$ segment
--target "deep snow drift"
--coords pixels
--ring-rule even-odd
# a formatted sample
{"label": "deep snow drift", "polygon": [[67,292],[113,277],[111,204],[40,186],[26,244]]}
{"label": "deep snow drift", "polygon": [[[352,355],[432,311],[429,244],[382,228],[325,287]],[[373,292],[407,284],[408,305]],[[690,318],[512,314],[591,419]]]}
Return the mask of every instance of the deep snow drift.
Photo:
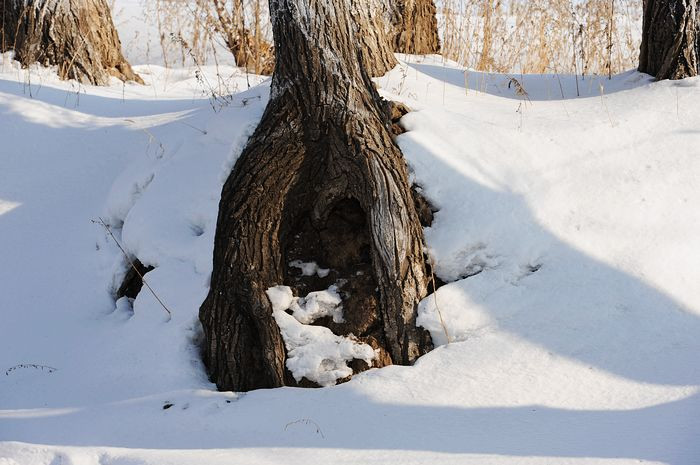
{"label": "deep snow drift", "polygon": [[[0,65],[0,450],[0,464],[196,464],[265,463],[594,464],[661,463],[687,465],[700,463],[700,212],[700,79],[654,83],[635,71],[612,78],[579,81],[580,99],[571,76],[510,76],[469,73],[436,58],[406,57],[404,64],[377,81],[386,96],[404,100],[413,110],[401,122],[409,131],[397,138],[416,182],[439,210],[425,236],[440,277],[451,282],[421,302],[420,320],[440,346],[412,366],[369,370],[343,385],[313,390],[285,388],[240,394],[218,393],[208,381],[197,354],[198,308],[207,291],[220,187],[265,108],[269,86],[232,68],[184,70],[138,67],[148,86],[122,85],[101,89],[57,81],[49,70],[20,71],[5,59]],[[128,251],[155,268],[145,278],[172,312],[171,319],[145,287],[134,302],[114,302],[112,294],[126,270],[124,258],[104,228],[90,221],[102,217]],[[233,98],[209,97],[223,82]]]}

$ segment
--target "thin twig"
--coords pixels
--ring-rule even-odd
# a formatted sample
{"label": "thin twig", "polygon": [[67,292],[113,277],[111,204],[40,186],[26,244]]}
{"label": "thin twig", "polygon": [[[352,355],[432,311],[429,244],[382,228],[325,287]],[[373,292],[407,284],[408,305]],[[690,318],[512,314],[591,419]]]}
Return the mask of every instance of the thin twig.
{"label": "thin twig", "polygon": [[129,263],[132,268],[137,274],[141,279],[143,284],[147,287],[152,294],[159,303],[168,314],[168,322],[172,317],[172,313],[155,292],[147,282],[143,276],[112,232],[111,229],[104,221],[101,217],[98,217],[99,221],[95,220],[90,220],[96,224],[100,224],[107,231],[123,254]]}
{"label": "thin twig", "polygon": [[5,371],[5,375],[8,376],[12,372],[19,369],[34,368],[42,371],[46,371],[49,373],[54,373],[57,369],[49,366],[30,363],[31,364],[19,364],[14,366],[10,368]]}
{"label": "thin twig", "polygon": [[310,419],[306,418],[308,419],[301,419],[287,423],[284,428],[285,432],[288,428],[288,427],[296,424],[300,424],[313,425],[316,429],[316,433],[320,435],[321,437],[325,439],[323,432],[320,427],[314,420]]}
{"label": "thin twig", "polygon": [[[165,155],[165,149],[162,143],[157,137],[146,128],[142,127],[138,127],[136,121],[127,118],[123,120],[132,124],[147,135],[149,138],[149,147],[152,142],[156,142],[159,146],[160,152],[155,158],[160,159]],[[181,121],[180,122],[196,129],[205,134],[207,133],[201,130]],[[148,146],[145,152],[148,153]]]}
{"label": "thin twig", "polygon": [[440,323],[446,336],[447,344],[451,343],[447,328],[447,327],[444,321],[442,314],[438,305],[437,294],[437,289],[435,281],[435,277],[433,269],[434,267],[432,260],[433,259],[429,259],[430,270],[431,272],[431,277],[433,288],[433,292],[435,307],[439,317]]}
{"label": "thin twig", "polygon": [[604,99],[604,86],[600,83],[599,82],[599,87],[600,91],[601,101],[604,108],[611,124],[611,127],[615,127],[615,125],[613,121],[607,106]]}
{"label": "thin twig", "polygon": [[521,82],[515,78],[510,76],[505,76],[510,79],[508,81],[508,88],[510,89],[512,84],[516,95],[522,98],[522,100],[531,103],[528,92],[525,89]]}
{"label": "thin twig", "polygon": [[206,130],[201,129],[193,125],[183,121],[178,121],[180,120],[176,121],[181,124],[185,125],[200,132],[201,134],[206,135],[208,134]]}

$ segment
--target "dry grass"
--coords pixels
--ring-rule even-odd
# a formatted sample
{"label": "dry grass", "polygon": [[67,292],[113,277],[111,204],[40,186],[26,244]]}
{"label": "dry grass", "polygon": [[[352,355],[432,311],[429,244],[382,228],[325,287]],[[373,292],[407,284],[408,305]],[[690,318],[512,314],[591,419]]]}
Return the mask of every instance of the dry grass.
{"label": "dry grass", "polygon": [[443,55],[469,68],[481,71],[508,73],[564,73],[608,75],[636,67],[638,58],[641,33],[642,0],[441,0],[439,10],[439,26],[443,40]]}
{"label": "dry grass", "polygon": [[[642,0],[436,0],[443,55],[471,69],[481,71],[507,73],[569,73],[583,75],[610,75],[637,67],[641,34]],[[159,31],[161,49],[165,67],[189,64],[190,56],[200,63],[218,62],[216,53],[224,48],[231,49],[232,38],[243,29],[248,32],[244,47],[250,57],[247,68],[252,72],[260,71],[271,58],[271,49],[267,45],[272,40],[267,0],[156,0],[143,2],[146,15],[155,21]],[[187,48],[169,39],[173,34],[183,38]]]}
{"label": "dry grass", "polygon": [[[219,59],[218,54],[227,49],[232,53],[236,45],[242,49],[245,57],[249,57],[248,68],[253,72],[262,72],[271,58],[271,49],[267,45],[272,37],[266,0],[156,0],[154,1],[142,1],[145,15],[153,21],[158,30],[159,44],[165,67],[170,67],[190,65],[192,60],[198,64],[218,63]],[[242,57],[239,52],[236,57],[241,61]],[[243,30],[245,37],[240,38]],[[175,36],[179,40],[171,40]]]}

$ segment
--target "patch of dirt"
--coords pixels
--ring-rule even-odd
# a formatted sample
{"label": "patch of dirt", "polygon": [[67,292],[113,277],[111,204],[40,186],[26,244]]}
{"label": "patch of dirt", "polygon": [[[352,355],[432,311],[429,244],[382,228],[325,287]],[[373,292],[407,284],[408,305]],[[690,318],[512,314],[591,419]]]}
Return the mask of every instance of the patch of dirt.
{"label": "patch of dirt", "polygon": [[145,266],[137,259],[133,259],[133,267],[130,266],[116,294],[117,299],[125,296],[134,300],[140,291],[143,285],[143,281],[141,277],[155,268],[151,266]]}
{"label": "patch of dirt", "polygon": [[415,184],[411,186],[411,190],[416,210],[418,214],[420,223],[424,227],[430,227],[434,220],[434,213],[438,211],[422,194],[422,188]]}
{"label": "patch of dirt", "polygon": [[400,120],[403,116],[411,111],[409,107],[404,104],[400,102],[394,101],[388,101],[387,104],[389,118],[391,122],[391,131],[394,136],[397,136],[406,132],[406,131],[400,124]]}

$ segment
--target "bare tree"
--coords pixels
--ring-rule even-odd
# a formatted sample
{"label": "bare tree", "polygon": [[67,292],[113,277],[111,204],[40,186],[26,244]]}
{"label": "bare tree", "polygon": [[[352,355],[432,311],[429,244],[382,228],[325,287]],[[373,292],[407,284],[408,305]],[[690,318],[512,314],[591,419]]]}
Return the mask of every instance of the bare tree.
{"label": "bare tree", "polygon": [[[377,350],[376,367],[391,363],[409,364],[432,347],[429,334],[416,326],[416,306],[428,291],[423,249],[423,235],[410,189],[405,162],[389,130],[389,105],[378,96],[365,67],[374,52],[365,45],[379,40],[362,37],[362,31],[376,31],[366,9],[349,6],[345,0],[269,0],[277,56],[269,103],[260,123],[237,162],[222,191],[216,235],[211,289],[199,312],[205,335],[204,359],[212,379],[221,390],[244,390],[297,384],[284,365],[288,354],[265,290],[276,285],[288,285],[298,293],[322,289],[334,283],[340,286],[345,323],[324,322],[337,334],[354,336]],[[313,261],[332,271],[325,277],[300,275],[290,264],[296,260]],[[356,371],[365,368],[353,362]]]}
{"label": "bare tree", "polygon": [[697,0],[644,0],[644,15],[639,67],[639,71],[653,75],[658,79],[679,79],[698,75],[700,71],[700,13]]}
{"label": "bare tree", "polygon": [[58,66],[59,76],[64,79],[76,79],[82,82],[98,85],[107,85],[110,75],[125,81],[129,80],[144,83],[133,70],[122,54],[120,41],[112,20],[109,8],[105,0],[4,0],[2,7],[2,27],[0,44],[3,51],[15,50],[15,59],[25,66],[35,63]]}

